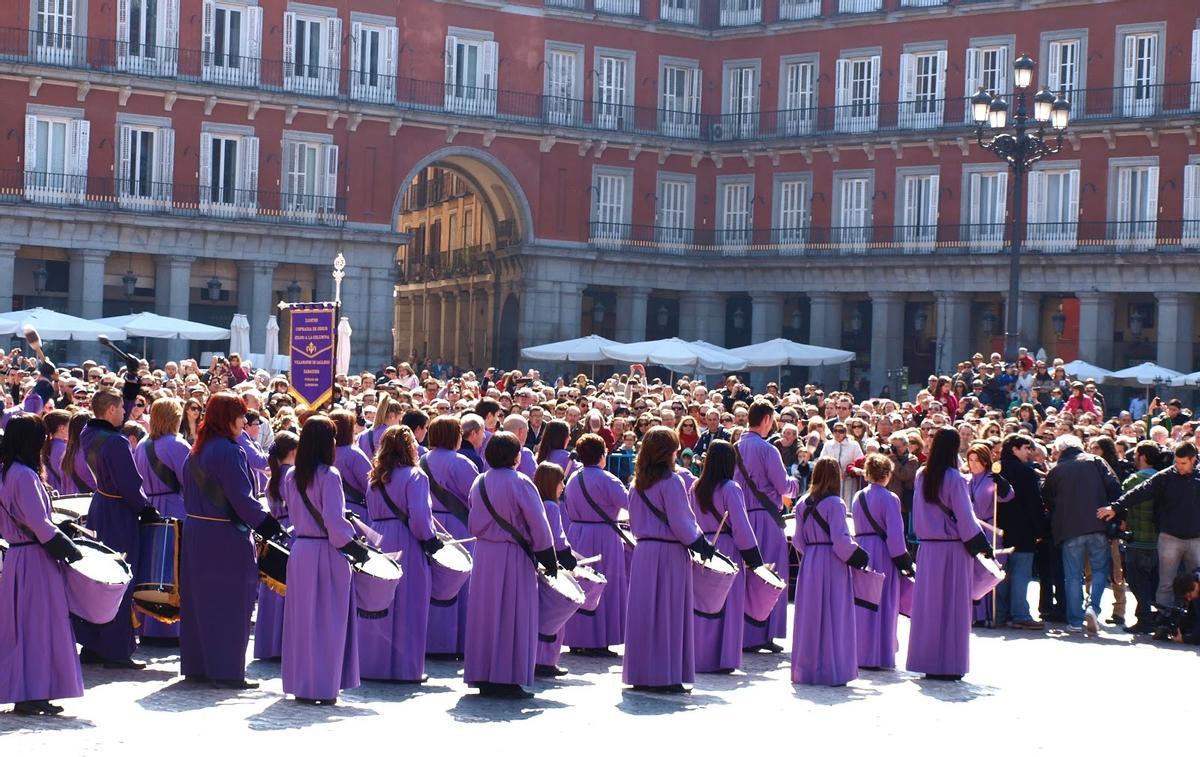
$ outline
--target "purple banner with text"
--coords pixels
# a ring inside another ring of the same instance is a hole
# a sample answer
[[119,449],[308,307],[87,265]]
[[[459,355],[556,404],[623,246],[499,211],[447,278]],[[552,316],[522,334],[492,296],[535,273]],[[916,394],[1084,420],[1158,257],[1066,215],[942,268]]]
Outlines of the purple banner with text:
[[331,399],[335,375],[335,368],[338,309],[335,303],[289,303],[290,320],[291,394],[298,400],[314,410]]

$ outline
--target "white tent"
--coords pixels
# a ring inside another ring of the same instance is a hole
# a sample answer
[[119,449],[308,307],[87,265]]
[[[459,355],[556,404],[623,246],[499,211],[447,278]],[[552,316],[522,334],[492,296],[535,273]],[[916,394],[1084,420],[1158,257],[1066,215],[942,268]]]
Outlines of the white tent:
[[1195,372],[1193,373],[1185,374],[1171,381],[1171,386],[1178,387],[1194,387],[1200,385],[1200,372]]
[[633,363],[648,363],[665,367],[676,372],[714,372],[743,370],[747,364],[745,360],[733,355],[727,350],[702,343],[689,342],[673,337],[667,339],[600,347],[602,354],[611,360]]
[[337,338],[335,362],[335,373],[344,375],[348,374],[351,360],[351,337],[353,332],[348,317],[342,316],[337,328]]
[[169,317],[147,312],[97,319],[93,323],[102,324],[110,328],[115,327],[124,331],[128,337],[156,338],[194,340],[216,340],[230,338],[230,329]]
[[16,311],[0,314],[0,321],[13,321],[19,324],[33,326],[43,340],[72,340],[85,341],[96,340],[99,335],[106,335],[113,340],[122,340],[126,338],[125,331],[118,327],[110,327],[70,315],[39,307],[26,310]]
[[1174,370],[1159,366],[1152,362],[1144,362],[1142,364],[1111,373],[1102,379],[1103,383],[1127,386],[1147,386],[1171,384],[1175,380],[1182,378],[1183,374]]
[[1074,360],[1063,365],[1064,371],[1070,376],[1085,380],[1089,379],[1096,380],[1102,380],[1113,372],[1081,360]]
[[800,343],[782,338],[778,338],[764,342],[731,349],[733,354],[746,360],[749,367],[760,368],[783,366],[817,366],[841,364],[854,360],[856,356],[855,352]]
[[280,331],[277,316],[272,314],[268,320],[265,331],[265,342],[262,365],[261,367],[269,371],[273,371],[278,354],[279,336]]
[[0,319],[0,335],[9,335],[17,333],[21,328],[21,324],[17,321],[14,320]]
[[238,313],[233,316],[230,328],[230,345],[229,350],[230,354],[248,355],[251,351],[250,338],[250,326],[247,317],[243,314]]
[[619,343],[594,334],[583,337],[521,349],[521,357],[528,359],[560,362],[593,363],[609,362],[609,358],[601,351],[602,347],[621,346]]

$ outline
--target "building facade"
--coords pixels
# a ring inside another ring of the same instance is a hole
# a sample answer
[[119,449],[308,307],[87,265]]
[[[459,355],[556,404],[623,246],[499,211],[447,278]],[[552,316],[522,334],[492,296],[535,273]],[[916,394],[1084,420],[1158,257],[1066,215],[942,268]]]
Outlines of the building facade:
[[1011,198],[1005,166],[975,144],[967,99],[980,87],[1012,98],[1012,61],[1023,52],[1038,60],[1036,81],[1072,101],[1072,122],[1061,152],[1039,164],[1029,180],[1020,316],[1022,344],[1113,368],[1148,359],[1178,370],[1195,371],[1200,233],[1200,56],[1199,7],[1171,0],[584,0],[313,0],[18,0],[19,13],[0,34],[0,82],[8,101],[0,232],[0,284],[12,281],[14,304],[48,302],[86,316],[117,313],[139,299],[165,313],[204,319],[245,311],[257,333],[288,286],[328,297],[328,261],[342,248],[350,264],[343,295],[363,366],[395,357],[435,358],[461,365],[516,365],[519,347],[593,332],[625,341],[674,335],[732,346],[779,336],[857,351],[856,367],[877,391],[907,366],[916,377],[1002,343]]

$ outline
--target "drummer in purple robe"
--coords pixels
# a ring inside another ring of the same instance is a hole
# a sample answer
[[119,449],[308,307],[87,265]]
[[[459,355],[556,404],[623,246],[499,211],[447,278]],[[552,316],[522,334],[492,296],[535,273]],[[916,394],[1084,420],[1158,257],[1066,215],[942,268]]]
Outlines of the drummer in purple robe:
[[[257,659],[278,660],[282,654],[283,621],[286,598],[261,581],[258,585],[258,604],[254,624],[254,647],[253,656]],[[282,496],[282,484],[284,476],[294,465],[299,439],[295,433],[281,429],[275,436],[268,454],[268,462],[270,475],[266,489],[266,499],[269,511],[285,531],[289,525],[287,509]],[[290,539],[284,534],[277,538],[286,540],[290,549]]]
[[69,614],[64,573],[56,561],[73,562],[82,556],[71,540],[51,523],[51,500],[42,482],[40,455],[44,440],[43,422],[35,415],[17,414],[10,417],[0,448],[0,536],[9,544],[0,581],[0,662],[0,703],[15,703],[13,713],[29,715],[54,715],[63,711],[49,700],[83,696],[83,681]]
[[382,613],[359,613],[357,624],[360,672],[361,678],[415,684],[425,683],[424,663],[431,589],[430,557],[444,546],[434,530],[428,478],[418,466],[416,439],[409,428],[397,425],[389,428],[382,436],[376,453],[367,494],[368,513],[373,526],[383,538],[379,548],[388,554],[400,552],[399,562],[403,571],[392,606]]
[[[138,392],[136,359],[132,359],[122,393],[112,389],[99,389],[92,395],[91,406],[95,417],[87,423],[80,435],[80,451],[85,457],[96,483],[88,514],[88,527],[97,534],[97,539],[116,552],[125,554],[134,576],[138,574],[139,542],[139,521],[158,521],[158,514],[143,492],[141,476],[137,470],[129,444],[120,429]],[[131,658],[136,648],[133,623],[132,598],[133,586],[131,582],[116,616],[105,625],[76,621],[76,637],[82,647],[81,661],[86,664],[102,663],[107,668],[141,669],[146,665]]]
[[520,446],[512,433],[500,432],[493,434],[484,451],[490,470],[478,478],[470,490],[470,531],[477,539],[471,576],[471,602],[468,608],[464,662],[464,679],[468,686],[478,687],[482,696],[509,698],[528,698],[534,696],[525,688],[533,685],[538,638],[538,563],[550,576],[557,575],[558,565],[546,512],[533,483],[517,470]]
[[[459,419],[451,416],[437,416],[430,424],[427,438],[431,451],[420,460],[420,466],[429,478],[432,500],[433,517],[443,529],[457,539],[470,538],[468,523],[470,489],[478,475],[478,470],[472,462],[458,452],[461,440],[461,425]],[[455,598],[448,601],[431,599],[426,654],[438,658],[462,659],[465,647],[466,620],[470,585],[468,580]],[[469,542],[462,545],[469,551],[473,551],[475,543]]]
[[64,493],[64,477],[63,464],[65,456],[71,414],[64,410],[54,410],[41,417],[46,431],[46,440],[43,446],[41,457],[47,485],[56,492]]
[[505,418],[503,422],[503,430],[513,433],[518,439],[522,445],[518,467],[518,471],[527,476],[532,480],[536,473],[538,466],[533,451],[525,446],[528,434],[528,421],[518,413],[513,413]]
[[550,462],[557,464],[562,467],[568,481],[574,472],[575,465],[567,448],[570,441],[570,428],[565,421],[554,420],[546,423],[541,439],[538,444],[535,456],[537,463]]
[[[764,562],[775,564],[782,577],[787,578],[788,546],[781,517],[784,510],[783,497],[795,498],[799,493],[799,483],[788,476],[778,449],[767,440],[774,426],[774,406],[767,400],[758,400],[751,404],[748,414],[748,429],[736,443],[737,461],[734,479],[742,489],[746,503],[748,516]],[[786,594],[782,594],[767,620],[760,622],[747,617],[743,643],[747,651],[783,652],[783,647],[773,640],[786,636],[787,601]]]
[[[968,488],[975,517],[983,524],[994,527],[996,520],[996,511],[1000,504],[1012,501],[1015,495],[1009,483],[997,473],[992,473],[992,450],[989,444],[977,442],[970,446],[967,454]],[[993,616],[994,590],[981,599],[973,603],[973,624],[991,627],[995,624]],[[998,535],[991,538],[994,550],[1004,545]],[[1008,559],[1000,555],[996,560],[1003,566]]]
[[607,584],[595,611],[578,610],[565,625],[564,642],[576,656],[616,657],[617,653],[608,647],[624,643],[626,620],[626,605],[629,586],[625,554],[626,538],[616,522],[629,500],[628,492],[620,480],[605,469],[607,447],[602,437],[594,434],[583,434],[576,443],[575,451],[582,468],[567,482],[562,507],[568,517],[567,536],[579,553],[586,556],[599,555],[601,560],[591,566],[606,577]]
[[87,466],[80,440],[86,424],[94,418],[89,410],[78,410],[72,416],[68,426],[67,444],[64,451],[62,484],[63,488],[59,490],[60,494],[91,494],[95,487],[95,479]]
[[401,404],[388,393],[383,392],[376,407],[375,421],[371,427],[357,436],[356,444],[372,464],[381,444],[382,437],[389,428],[400,423],[404,412]]
[[188,681],[207,682],[219,688],[256,689],[259,683],[245,681],[245,660],[258,581],[257,560],[251,529],[265,539],[282,534],[282,527],[255,496],[253,475],[243,449],[236,443],[244,428],[246,411],[243,399],[231,393],[216,393],[209,398],[197,438],[185,463],[181,480],[186,517],[181,555],[181,671]]
[[869,561],[867,552],[857,544],[849,530],[846,506],[840,496],[841,470],[836,460],[821,457],[814,466],[810,487],[797,509],[797,526],[793,544],[802,556],[796,584],[792,658],[792,679],[793,683],[835,686],[844,685],[857,676],[858,665],[856,652],[855,607],[851,568],[866,568]]
[[335,424],[337,431],[337,444],[334,466],[339,473],[344,491],[347,509],[363,521],[367,521],[366,494],[371,467],[371,462],[361,449],[354,442],[355,415],[347,410],[335,410],[328,416]]
[[676,431],[664,426],[655,426],[646,433],[637,459],[634,484],[629,493],[628,506],[632,531],[637,540],[631,565],[624,663],[622,680],[635,689],[667,693],[688,693],[694,680],[693,589],[691,550],[706,560],[714,557],[715,549],[704,537],[689,504],[688,494],[683,480],[673,473],[679,445]]
[[[707,449],[701,474],[691,489],[694,511],[705,538],[713,542],[716,550],[728,556],[739,555],[750,571],[764,564],[746,512],[746,505],[741,488],[733,479],[736,465],[734,447],[728,441],[716,440]],[[695,657],[697,673],[731,673],[742,664],[746,581],[740,576],[732,585],[724,605],[718,613],[710,614],[694,610]],[[717,529],[727,515],[724,527],[718,537]]]
[[259,446],[257,438],[264,419],[258,411],[248,410],[245,416],[245,424],[242,432],[238,437],[237,442],[245,454],[252,473],[255,486],[255,496],[260,495],[265,488],[269,470],[268,453]]
[[282,689],[302,703],[334,705],[340,691],[360,685],[352,569],[345,557],[361,564],[370,557],[366,547],[355,539],[355,531],[344,515],[345,503],[343,484],[334,460],[338,429],[328,416],[310,416],[302,428],[295,466],[284,478],[283,492],[294,531],[294,541],[287,568],[287,598],[283,631]]
[[907,551],[900,499],[886,488],[893,472],[893,464],[889,458],[877,453],[866,456],[863,469],[867,485],[855,495],[852,506],[855,539],[868,555],[871,568],[885,575],[885,579],[878,610],[855,606],[855,621],[859,669],[877,670],[894,668],[898,646],[896,631],[899,613],[899,597],[901,581],[913,576],[913,563]]
[[[552,536],[554,548],[558,563],[566,570],[571,571],[578,565],[562,524],[560,504],[564,489],[564,474],[562,468],[554,463],[545,462],[538,465],[533,481],[543,505]],[[535,671],[536,677],[558,677],[569,672],[558,665],[563,646],[564,630],[560,629],[556,635],[546,635],[539,632]],[[527,451],[522,445],[522,452]]]
[[969,646],[972,622],[972,580],[975,554],[983,554],[990,558],[993,553],[974,515],[966,480],[957,469],[960,436],[953,428],[943,428],[934,435],[927,464],[917,472],[914,482],[913,529],[920,543],[917,559],[920,569],[915,586],[906,666],[908,670],[925,674],[926,678],[941,680],[959,680],[969,671]]
[[399,423],[411,429],[418,444],[418,452],[419,456],[424,456],[428,451],[425,445],[429,422],[429,416],[423,411],[416,409],[411,409],[404,412]]

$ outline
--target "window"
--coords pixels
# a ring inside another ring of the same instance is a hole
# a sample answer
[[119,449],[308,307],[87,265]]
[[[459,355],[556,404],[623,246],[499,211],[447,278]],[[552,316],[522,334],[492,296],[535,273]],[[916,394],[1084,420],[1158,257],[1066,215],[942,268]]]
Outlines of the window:
[[1156,112],[1160,101],[1159,60],[1159,35],[1155,32],[1124,35],[1122,91],[1121,92],[1122,114],[1128,116],[1141,116],[1150,115]]
[[173,128],[138,124],[119,124],[119,159],[117,181],[119,202],[125,207],[139,207],[169,205],[172,196],[174,140]]
[[656,240],[664,244],[689,244],[692,240],[692,228],[694,179],[688,178],[660,177],[658,184],[658,202],[656,220]]
[[1043,249],[1064,249],[1073,247],[1077,239],[1079,204],[1080,173],[1078,169],[1055,169],[1048,168],[1029,172],[1029,194],[1027,208],[1027,235],[1029,244],[1039,246]]
[[285,138],[284,191],[282,201],[282,209],[287,216],[300,220],[314,220],[336,212],[337,204],[338,146],[334,144]]
[[[968,47],[966,56],[965,97],[969,100],[981,87],[988,93],[1003,95],[1006,100],[1011,100],[1009,89],[1010,53],[1009,45],[1004,44],[995,44],[986,46]],[[968,102],[964,108],[966,122],[972,122],[972,113]]]
[[900,216],[901,224],[897,238],[906,252],[932,252],[936,244],[939,192],[939,175],[935,173],[910,173],[898,175],[898,181],[901,199]]
[[871,180],[869,176],[838,177],[835,181],[836,226],[834,230],[833,241],[844,244],[864,244],[871,239]]
[[629,197],[631,178],[627,172],[608,169],[597,169],[594,174],[594,198],[592,239],[613,240],[627,238],[630,213]]
[[1158,207],[1158,178],[1159,170],[1156,165],[1116,165],[1115,169],[1115,222],[1110,229],[1109,238],[1119,241],[1134,250],[1142,250],[1151,248],[1156,240]]
[[595,126],[605,129],[622,130],[633,126],[629,94],[629,80],[631,59],[624,55],[598,54],[595,76],[596,99],[595,106]]
[[821,0],[780,0],[779,9],[779,20],[800,20],[819,17],[821,12]]
[[1050,40],[1047,46],[1046,86],[1048,90],[1057,95],[1062,94],[1072,105],[1073,112],[1080,113],[1077,93],[1081,86],[1081,40],[1077,39]]
[[1183,224],[1182,239],[1184,245],[1192,247],[1200,246],[1200,164],[1190,163],[1184,167],[1183,196]]
[[1190,83],[1191,81],[1190,104],[1191,110],[1195,111],[1200,110],[1200,28],[1192,30],[1191,66]]
[[496,97],[497,43],[481,36],[460,36],[452,33],[446,37],[445,60],[446,108],[453,112],[480,115],[491,115],[495,113]]
[[661,0],[660,9],[660,20],[667,22],[689,25],[694,25],[696,21],[697,0]]
[[231,4],[221,4],[211,0],[204,0],[203,7],[202,51],[202,77],[207,81],[240,86],[256,86],[259,80],[260,62],[260,45],[262,25],[262,11],[259,7]]
[[660,129],[665,135],[681,137],[698,137],[700,125],[701,73],[698,65],[664,64],[660,77],[662,88],[660,108]]
[[751,243],[752,209],[753,193],[751,181],[745,179],[718,179],[718,197],[720,202],[719,215],[719,244],[743,246]]
[[882,0],[839,0],[838,7],[838,12],[843,14],[866,13],[878,11],[882,9]]
[[545,87],[547,120],[552,124],[577,125],[582,121],[582,100],[580,88],[581,49],[572,48],[547,47],[545,65],[546,71]]
[[640,0],[594,0],[594,8],[596,12],[627,16],[641,16]]
[[836,87],[837,91],[835,124],[838,131],[851,132],[875,131],[878,120],[879,83],[880,55],[840,58],[837,62]]
[[781,67],[781,82],[782,90],[780,98],[781,109],[779,126],[785,136],[795,136],[811,133],[813,129],[816,103],[815,91],[816,71],[816,63],[814,59],[800,60],[785,60]]
[[288,90],[329,96],[338,94],[341,45],[341,19],[336,16],[314,17],[287,11],[284,15],[283,34],[283,57],[284,85]]
[[77,50],[82,52],[83,48],[82,41],[77,30],[76,10],[76,0],[36,0],[34,11],[33,45],[36,59],[41,62],[63,65],[70,65],[73,61]]
[[26,116],[25,134],[24,181],[26,197],[34,201],[62,203],[81,199],[86,190],[90,136],[90,122],[79,118],[30,114]]
[[727,27],[743,26],[761,23],[762,19],[762,0],[721,0],[720,5],[719,20],[720,26]]
[[398,30],[397,26],[372,24],[356,21],[352,23],[351,48],[350,94],[353,99],[381,103],[390,103],[395,101],[395,86],[398,51]]
[[200,150],[200,187],[201,211],[207,214],[230,216],[255,214],[257,205],[259,140],[253,136],[232,132],[206,131],[201,135]]
[[117,65],[122,70],[170,77],[175,74],[178,57],[178,31],[179,13],[178,0],[117,0]]
[[967,173],[966,213],[967,225],[965,232],[966,240],[971,242],[974,250],[982,252],[995,252],[1000,250],[1004,239],[1008,175],[1006,171],[995,171],[986,170]]
[[758,65],[736,64],[725,64],[725,99],[721,129],[713,135],[713,139],[738,139],[753,138],[757,133],[758,111]]
[[777,243],[783,245],[802,245],[808,241],[810,217],[809,207],[810,203],[810,180],[806,178],[777,177],[774,195],[776,203],[775,235]]
[[935,128],[943,125],[943,109],[947,55],[944,50],[916,53],[906,53],[901,55],[901,67],[899,125],[903,128]]

